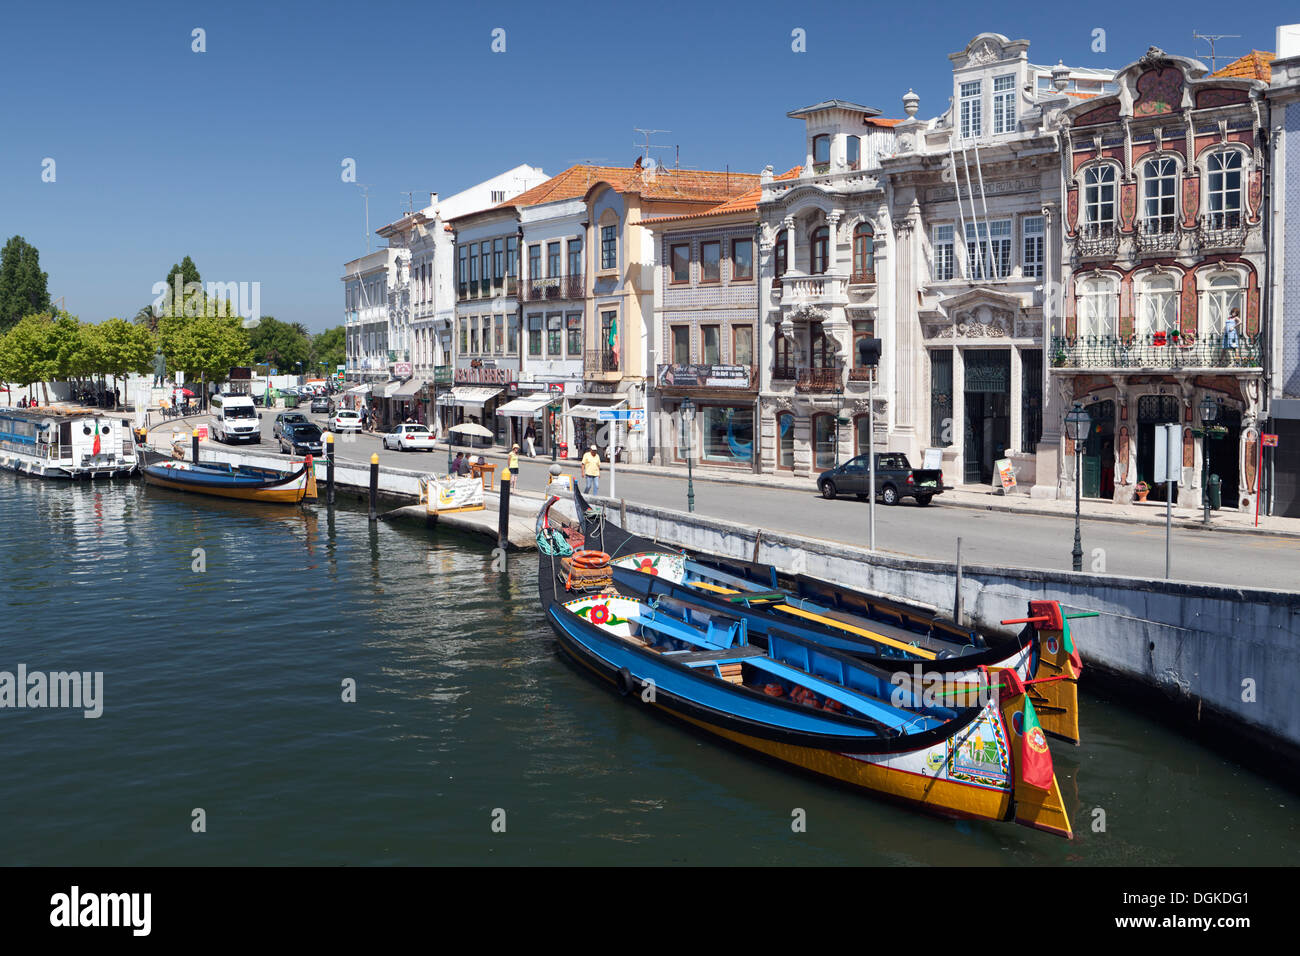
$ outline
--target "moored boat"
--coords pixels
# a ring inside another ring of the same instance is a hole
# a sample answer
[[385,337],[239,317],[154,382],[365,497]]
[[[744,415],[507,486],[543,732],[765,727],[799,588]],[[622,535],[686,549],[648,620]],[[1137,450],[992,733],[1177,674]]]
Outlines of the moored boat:
[[94,412],[36,407],[32,408],[0,408],[0,468],[35,477],[62,479],[92,479],[126,477],[136,471],[138,450],[128,420]]
[[538,585],[541,604],[565,654],[633,701],[742,748],[830,779],[939,814],[990,821],[1012,821],[1069,838],[1073,834],[1035,711],[1013,670],[984,671],[982,684],[965,697],[935,697],[920,686],[867,662],[778,630],[769,631],[765,648],[750,644],[746,620],[677,596],[660,595],[648,601],[600,588],[583,590],[600,575],[573,575],[583,561],[564,563],[564,541],[549,524],[550,499],[539,516],[537,534],[541,553]]
[[191,462],[165,459],[144,465],[142,472],[147,483],[160,487],[226,498],[281,504],[296,504],[307,498],[316,499],[316,484],[312,459],[309,455],[299,469],[288,474],[271,469],[217,462]]

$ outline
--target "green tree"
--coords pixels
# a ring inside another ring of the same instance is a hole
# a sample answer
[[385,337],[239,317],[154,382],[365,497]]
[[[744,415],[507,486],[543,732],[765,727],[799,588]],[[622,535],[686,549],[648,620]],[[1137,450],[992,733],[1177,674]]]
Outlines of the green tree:
[[40,269],[38,250],[20,236],[16,235],[8,240],[0,254],[0,332],[7,330],[24,317],[48,309],[50,301],[47,285],[48,275]]
[[155,348],[154,337],[147,327],[129,322],[120,318],[111,318],[98,327],[102,340],[102,372],[113,376],[116,391],[117,380],[131,373],[147,374],[152,371]]
[[[185,256],[180,264],[173,264],[165,280],[166,288],[163,311],[178,315],[199,315],[198,304],[205,300],[201,289],[201,277],[197,267],[189,256]],[[144,310],[137,314],[138,321]],[[179,301],[177,301],[177,292],[179,288]]]
[[39,382],[42,386],[45,404],[49,402],[48,389],[45,383],[52,377],[56,362],[56,352],[53,339],[54,322],[49,314],[33,314],[25,317],[8,330],[0,341],[0,380],[27,387]]
[[305,371],[309,369],[312,361],[312,345],[310,335],[301,324],[282,322],[270,316],[263,316],[256,327],[251,330],[249,341],[255,363],[268,363],[286,373],[295,372],[300,361]]
[[220,382],[227,378],[232,367],[247,364],[251,355],[247,331],[242,328],[240,316],[236,313],[227,315],[165,316],[159,322],[160,341],[170,368],[183,372],[188,380]]
[[327,374],[333,374],[337,366],[346,363],[346,338],[344,326],[340,325],[319,333],[312,338],[312,361],[316,364],[324,364]]

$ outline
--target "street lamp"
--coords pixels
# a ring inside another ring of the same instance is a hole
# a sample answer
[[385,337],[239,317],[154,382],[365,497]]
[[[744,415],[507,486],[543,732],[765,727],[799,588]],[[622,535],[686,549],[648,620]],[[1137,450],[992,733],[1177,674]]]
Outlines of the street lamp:
[[557,462],[557,448],[558,444],[556,423],[558,414],[563,406],[560,402],[553,402],[547,407],[550,414],[549,430],[550,434],[551,455],[553,464]]
[[1208,525],[1210,521],[1209,468],[1209,453],[1210,427],[1218,418],[1218,404],[1212,397],[1207,394],[1200,403],[1200,410],[1202,427],[1203,459],[1203,472],[1202,487],[1204,518],[1204,523]]
[[686,425],[686,432],[687,442],[686,455],[688,467],[688,512],[694,512],[693,467],[692,459],[691,438],[696,410],[696,406],[689,397],[682,401],[680,409],[682,420]]
[[1074,543],[1072,554],[1072,569],[1077,572],[1082,571],[1082,552],[1080,526],[1080,504],[1082,443],[1089,434],[1092,418],[1084,409],[1081,403],[1076,402],[1070,412],[1064,417],[1068,435],[1074,443],[1076,471],[1075,490],[1075,520]]

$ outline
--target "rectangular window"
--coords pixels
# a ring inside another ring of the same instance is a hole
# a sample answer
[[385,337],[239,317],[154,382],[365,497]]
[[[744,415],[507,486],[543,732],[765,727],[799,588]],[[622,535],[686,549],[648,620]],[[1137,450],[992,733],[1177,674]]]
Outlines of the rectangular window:
[[583,240],[579,238],[568,240],[567,248],[568,258],[568,275],[571,277],[577,277],[583,275]]
[[530,314],[527,319],[528,325],[528,355],[534,357],[540,357],[542,353],[542,328],[543,318],[541,314]]
[[491,257],[491,246],[490,242],[485,240],[481,243],[480,264],[480,276],[482,284],[488,285],[493,277]]
[[476,244],[470,244],[468,248],[469,282],[474,284],[478,279],[478,265],[479,261],[478,257]]
[[460,351],[463,353],[469,353],[469,319],[463,316],[460,320]]
[[463,244],[459,249],[458,278],[458,284],[462,287],[459,291],[463,293],[465,284],[469,281],[467,249]]
[[505,277],[504,248],[504,238],[497,238],[493,240],[493,252],[494,276],[498,279]]
[[618,267],[616,226],[610,225],[601,227],[601,266],[602,270],[616,269]]
[[512,236],[506,238],[506,275],[512,278],[517,277],[518,271],[518,262],[519,240],[517,236]]
[[528,280],[535,280],[542,277],[541,268],[541,248],[540,244],[529,245],[529,271]]
[[994,77],[992,98],[993,130],[994,134],[1007,133],[1014,131],[1016,120],[1015,88],[1015,74]]
[[690,327],[685,325],[673,325],[672,330],[672,363],[678,365],[685,365],[690,364],[691,357],[690,346]]
[[1031,216],[1024,219],[1023,224],[1024,232],[1023,243],[1024,247],[1023,264],[1024,276],[1032,278],[1040,278],[1044,277],[1045,221],[1043,216]]
[[700,283],[716,283],[720,281],[721,242],[716,241],[701,242],[701,270]]
[[670,255],[672,275],[671,280],[674,284],[690,283],[690,244],[671,245]]
[[547,273],[548,277],[559,277],[561,268],[561,244],[558,240],[548,243],[547,254]]
[[933,245],[934,273],[935,280],[952,280],[955,275],[955,241],[953,225],[940,225],[934,227],[932,245]]
[[982,81],[973,81],[960,84],[960,133],[963,140],[982,136]]
[[1116,174],[1114,165],[1106,164],[1092,166],[1085,171],[1084,182],[1084,220],[1088,231],[1095,235],[1105,233],[1112,229],[1115,219],[1115,202]]
[[471,317],[469,321],[470,323],[470,354],[479,354],[479,330],[477,317]]
[[1005,278],[1010,274],[1012,258],[1012,221],[1008,219],[978,223],[980,242],[976,243],[976,223],[966,223],[967,275],[972,278]]
[[732,364],[743,366],[752,366],[754,361],[753,338],[753,328],[749,326],[733,326],[732,331]]
[[749,239],[737,239],[732,242],[732,281],[749,280],[753,279],[753,241]]
[[931,412],[930,416],[931,432],[930,447],[947,447],[953,444],[953,358],[951,349],[943,349],[930,351],[931,383]]
[[552,359],[564,358],[564,317],[557,312],[551,312],[546,315],[546,357]]
[[570,313],[566,316],[567,352],[568,358],[582,358],[582,313]]
[[519,349],[520,318],[513,314],[508,316],[508,327],[507,354],[513,356],[518,355]]
[[702,363],[708,365],[721,365],[720,344],[720,327],[715,325],[709,325],[701,327],[702,339]]
[[619,371],[619,351],[620,339],[619,335],[616,309],[601,312],[601,332],[600,344],[603,351],[600,371]]
[[494,331],[493,346],[493,350],[497,355],[504,354],[505,346],[504,336],[505,320],[504,314],[498,314],[493,317],[493,327]]

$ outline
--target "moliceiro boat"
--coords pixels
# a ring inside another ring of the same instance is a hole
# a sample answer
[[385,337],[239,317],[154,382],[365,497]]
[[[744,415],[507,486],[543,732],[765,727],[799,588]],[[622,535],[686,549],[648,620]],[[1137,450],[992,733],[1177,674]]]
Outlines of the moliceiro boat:
[[787,765],[938,814],[989,821],[1012,821],[1069,839],[1073,835],[1041,727],[1024,685],[1013,669],[979,671],[980,682],[966,695],[935,695],[887,670],[777,628],[768,629],[764,646],[751,645],[747,620],[692,600],[689,594],[637,598],[599,584],[609,576],[598,552],[570,551],[566,536],[548,522],[552,496],[538,515],[539,599],[564,653],[583,668],[614,687],[634,706],[645,706],[701,732]]
[[31,476],[61,479],[92,479],[130,476],[137,468],[137,446],[128,421],[93,412],[36,407],[36,408],[0,408],[0,468]]
[[610,579],[621,593],[649,601],[664,595],[688,600],[721,613],[745,619],[751,640],[762,646],[774,630],[851,656],[877,667],[910,672],[952,694],[980,686],[981,669],[1012,669],[1024,683],[1046,734],[1076,744],[1080,743],[1077,683],[1083,664],[1069,627],[1071,618],[1097,616],[1092,612],[1066,615],[1056,601],[1031,601],[1028,617],[1001,623],[1023,625],[1012,642],[990,640],[978,630],[941,619],[925,608],[895,599],[888,600],[803,575],[779,572],[772,566],[708,555],[688,555],[627,531],[612,521],[603,509],[591,507],[575,488],[574,496],[580,527],[566,529],[569,545],[608,553]]
[[161,487],[226,498],[281,504],[294,504],[317,497],[313,461],[309,455],[298,470],[286,475],[275,470],[244,465],[235,466],[228,463],[204,462],[197,463],[175,460],[161,460],[144,466],[143,474],[147,483]]

